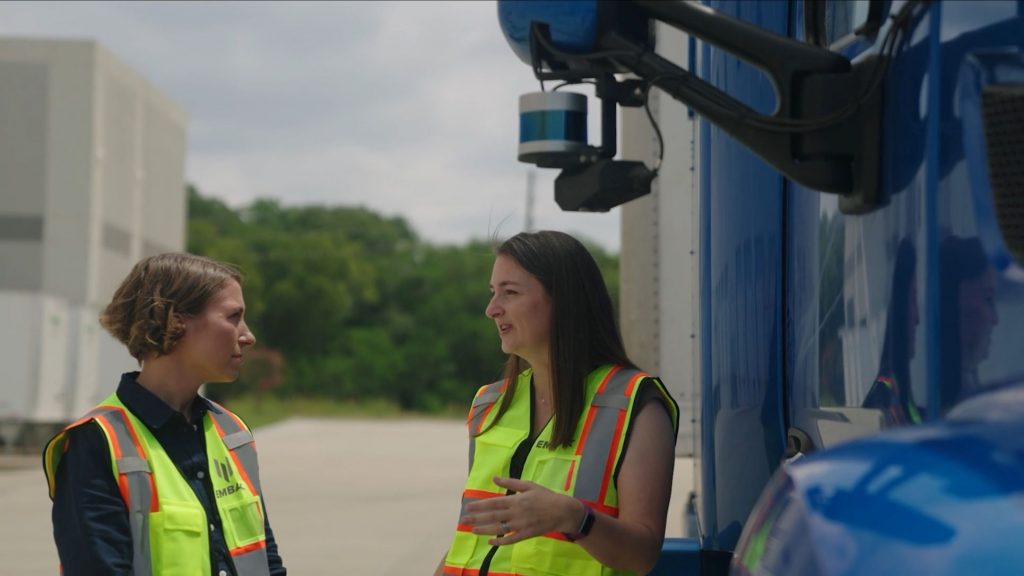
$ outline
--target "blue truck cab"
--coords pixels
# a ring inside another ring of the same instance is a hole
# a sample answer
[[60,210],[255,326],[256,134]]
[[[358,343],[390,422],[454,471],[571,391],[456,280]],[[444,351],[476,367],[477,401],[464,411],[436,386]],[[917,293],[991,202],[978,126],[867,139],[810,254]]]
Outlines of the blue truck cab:
[[[693,383],[696,483],[693,511],[698,529],[692,538],[667,540],[656,574],[1012,574],[1024,568],[1024,368],[1024,2],[845,0],[665,2],[500,2],[499,19],[510,44],[541,80],[596,81],[605,121],[601,146],[587,144],[571,104],[539,99],[521,114],[520,159],[561,170],[554,194],[565,210],[607,210],[647,193],[657,168],[615,159],[614,107],[641,106],[650,90],[662,90],[692,109],[699,119],[695,160],[700,199],[700,378]],[[675,65],[655,54],[654,23],[667,24],[692,36],[688,66]]]

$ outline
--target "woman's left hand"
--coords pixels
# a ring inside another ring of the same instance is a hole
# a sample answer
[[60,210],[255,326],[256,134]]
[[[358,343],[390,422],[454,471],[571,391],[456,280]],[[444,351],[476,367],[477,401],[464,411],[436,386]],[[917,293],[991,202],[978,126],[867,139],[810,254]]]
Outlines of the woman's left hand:
[[556,493],[533,482],[510,478],[494,477],[494,483],[515,493],[510,495],[485,499],[468,504],[460,523],[472,526],[473,534],[496,534],[495,538],[489,540],[489,545],[502,545],[514,543],[550,532],[572,532],[577,529],[585,513],[583,505],[572,497]]

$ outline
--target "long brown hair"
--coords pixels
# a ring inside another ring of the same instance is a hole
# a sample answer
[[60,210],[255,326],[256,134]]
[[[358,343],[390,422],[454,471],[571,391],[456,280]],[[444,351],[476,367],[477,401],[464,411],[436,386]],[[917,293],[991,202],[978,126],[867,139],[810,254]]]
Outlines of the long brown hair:
[[[571,445],[576,436],[576,428],[584,407],[586,377],[598,366],[609,363],[635,367],[626,354],[615,319],[612,301],[597,263],[584,245],[570,235],[555,231],[540,231],[534,233],[522,232],[503,242],[496,251],[497,255],[511,257],[524,269],[540,281],[551,300],[553,310],[550,343],[551,374],[553,397],[553,431],[550,449]],[[515,392],[518,377],[526,368],[526,361],[514,354],[510,354],[505,365],[505,378],[508,384],[493,424],[507,411]]]

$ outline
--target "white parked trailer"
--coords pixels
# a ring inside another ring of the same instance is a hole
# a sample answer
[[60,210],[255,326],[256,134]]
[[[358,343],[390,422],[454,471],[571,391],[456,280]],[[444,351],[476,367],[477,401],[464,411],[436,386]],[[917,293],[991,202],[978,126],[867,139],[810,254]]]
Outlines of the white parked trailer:
[[66,418],[70,394],[67,376],[68,328],[68,306],[64,300],[28,292],[1,292],[0,298],[0,347],[4,352],[5,358],[2,376],[3,393],[0,397],[0,420],[4,425],[0,429],[6,447],[12,444],[23,422],[60,423]]
[[[622,246],[620,261],[620,315],[623,337],[630,357],[644,369],[659,374],[679,404],[680,420],[677,456],[694,456],[693,427],[699,408],[694,390],[699,384],[700,365],[699,344],[699,237],[697,171],[699,164],[693,145],[697,121],[682,104],[657,90],[652,90],[649,104],[664,136],[664,154],[658,178],[654,180],[651,194],[636,199],[621,206]],[[624,158],[644,161],[649,167],[656,163],[659,143],[643,108],[622,109],[621,150]],[[657,32],[657,53],[689,69],[689,37],[659,22]]]
[[116,386],[118,374],[136,365],[122,348],[100,329],[97,316],[131,266],[145,255],[184,250],[186,219],[184,173],[186,118],[180,108],[107,50],[93,41],[78,41],[0,38],[0,199],[0,366],[5,367],[0,382],[0,417],[2,437],[8,447],[21,424],[59,425],[81,414]]

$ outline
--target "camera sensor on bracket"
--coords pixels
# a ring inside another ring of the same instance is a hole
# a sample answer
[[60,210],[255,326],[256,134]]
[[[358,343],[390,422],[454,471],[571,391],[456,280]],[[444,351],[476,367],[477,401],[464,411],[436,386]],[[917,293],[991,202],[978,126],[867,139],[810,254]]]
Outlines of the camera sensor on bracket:
[[640,84],[632,81],[619,82],[610,74],[602,74],[597,81],[597,92],[602,101],[602,144],[598,148],[587,143],[588,104],[586,95],[567,91],[533,92],[522,95],[519,100],[520,128],[518,160],[541,167],[563,169],[555,182],[555,200],[563,210],[603,212],[650,192],[650,183],[656,175],[641,162],[612,159],[616,152],[616,103],[641,105],[643,101]]

